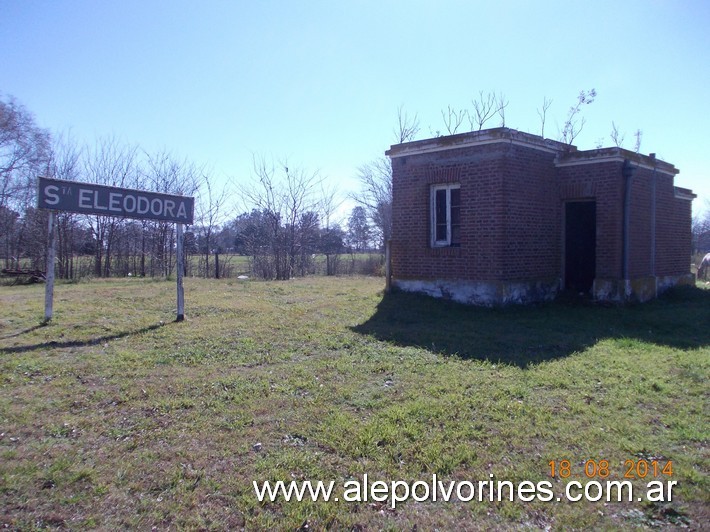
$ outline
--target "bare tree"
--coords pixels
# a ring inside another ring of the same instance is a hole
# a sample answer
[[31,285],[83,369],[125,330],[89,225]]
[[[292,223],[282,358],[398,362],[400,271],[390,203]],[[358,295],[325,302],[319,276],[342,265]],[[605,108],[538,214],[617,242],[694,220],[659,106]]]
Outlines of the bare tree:
[[398,143],[408,142],[414,139],[414,138],[420,130],[418,117],[416,113],[413,118],[410,118],[404,110],[402,104],[398,109],[398,120],[397,125],[394,130],[395,138]]
[[300,225],[299,223],[306,213],[318,211],[319,202],[315,195],[315,191],[319,188],[323,181],[317,172],[311,173],[299,168],[289,168],[286,162],[282,166],[285,177],[283,192],[285,209],[283,213],[286,232],[286,245],[288,253],[288,265],[287,278],[292,277],[296,269],[296,259],[300,251],[299,244],[301,235],[306,229],[310,230],[314,226],[312,217],[306,217],[308,224]]
[[691,228],[692,234],[693,253],[703,252],[707,251],[706,246],[710,240],[707,235],[710,235],[710,200],[705,200],[704,210],[703,210],[693,215]]
[[[77,251],[76,246],[76,240],[82,233],[78,220],[78,215],[66,212],[61,212],[56,214],[57,236],[57,275],[61,278],[73,278],[75,270],[74,256]],[[56,136],[53,140],[51,159],[49,163],[48,176],[57,179],[77,181],[81,179],[81,164],[82,150],[68,133],[67,133]]]
[[343,232],[340,228],[339,221],[334,219],[335,213],[339,209],[343,202],[336,187],[326,187],[321,183],[319,207],[320,239],[319,245],[320,251],[326,256],[326,275],[335,275],[339,261],[339,256],[342,251],[343,245]]
[[501,120],[500,126],[504,128],[506,124],[505,115],[505,110],[510,102],[501,91],[497,98],[497,113]]
[[70,133],[62,133],[53,137],[50,158],[48,162],[48,176],[56,179],[60,179],[77,181],[81,179],[81,164],[84,151],[77,143]]
[[317,172],[310,172],[289,166],[286,161],[277,165],[263,157],[253,157],[255,181],[249,185],[240,187],[241,194],[249,206],[260,212],[267,226],[266,230],[273,261],[276,280],[287,280],[295,274],[303,245],[307,240],[302,233],[313,230],[314,218],[309,213],[317,213],[320,199],[315,196],[323,181]]
[[575,139],[582,130],[585,123],[585,118],[579,116],[584,105],[592,104],[597,95],[594,88],[588,91],[581,90],[578,96],[576,104],[570,107],[566,121],[560,134],[560,141],[571,146]]
[[272,218],[268,212],[253,208],[251,212],[241,214],[227,224],[234,235],[234,247],[237,252],[249,256],[251,264],[251,273],[265,279],[272,279],[276,277],[274,260],[271,254],[273,247],[273,232],[271,228]]
[[361,205],[353,207],[348,223],[348,243],[355,251],[360,252],[364,251],[368,249],[371,237],[371,230],[366,209]]
[[[142,186],[156,192],[189,196],[197,195],[205,169],[186,159],[179,160],[165,149],[154,154],[146,154],[146,164],[140,175]],[[175,237],[174,224],[167,222],[144,222],[146,230],[144,234],[150,241],[143,240],[141,247],[141,268],[142,274],[145,266],[145,256],[150,242],[151,267],[150,274],[167,277],[171,274],[174,264]]]
[[29,196],[34,196],[34,191],[36,175],[40,172],[45,173],[51,156],[51,138],[49,132],[37,126],[33,115],[13,97],[8,97],[7,101],[0,100],[0,208],[9,207],[13,204],[25,203]]
[[[93,148],[88,150],[83,171],[88,181],[97,184],[118,187],[134,187],[137,174],[137,147],[122,144],[114,137],[104,137],[97,140]],[[111,273],[111,257],[112,249],[117,233],[117,229],[124,221],[112,216],[94,215],[84,217],[90,228],[95,240],[95,249],[94,274],[98,277],[104,276],[108,277]]]
[[319,251],[326,256],[326,275],[335,275],[338,271],[342,252],[344,251],[346,234],[341,228],[339,224],[333,224],[332,226],[321,229],[319,243]]
[[480,131],[486,122],[494,116],[498,111],[497,99],[494,93],[485,94],[480,90],[478,99],[472,100],[473,112],[468,114],[470,124],[472,132],[476,128]]
[[334,225],[338,225],[339,227],[340,220],[334,219],[335,214],[343,203],[342,198],[338,189],[336,186],[326,186],[324,181],[321,182],[319,197],[320,197],[318,211],[322,226],[327,229]]
[[46,174],[51,155],[50,134],[36,125],[33,115],[11,96],[5,100],[0,99],[0,251],[4,256],[6,268],[13,262],[13,256],[18,262],[25,252],[23,245],[33,240],[29,235],[29,219],[25,214],[34,208],[36,176],[40,174]]
[[218,230],[218,226],[222,212],[228,196],[226,185],[219,187],[215,185],[212,175],[208,172],[204,172],[202,176],[196,204],[196,216],[199,227],[199,238],[205,262],[204,277],[210,277],[210,254],[215,253],[215,267],[214,276],[217,280],[220,276],[219,263],[219,248],[213,244],[213,234]]
[[449,135],[455,134],[469,113],[466,109],[457,111],[451,108],[451,106],[447,106],[447,111],[442,110],[441,112],[445,127]]
[[610,136],[616,147],[623,147],[623,143],[625,139],[625,134],[621,133],[618,128],[616,124],[612,120],[612,128]]
[[641,142],[642,138],[642,131],[638,128],[634,134],[635,138],[634,150],[636,153],[640,153]]
[[[278,279],[284,279],[285,268],[283,260],[282,233],[282,221],[283,199],[278,189],[275,166],[273,161],[269,161],[264,157],[253,155],[253,171],[258,182],[250,185],[241,187],[241,196],[247,203],[252,205],[261,215],[260,223],[265,226],[264,237],[271,253],[269,259],[272,264],[268,267],[262,267],[264,273],[273,271],[273,275]],[[265,251],[265,246],[260,246],[260,251]]]
[[541,108],[537,110],[537,113],[540,118],[541,124],[540,136],[544,139],[544,134],[546,121],[547,113],[553,102],[552,99],[548,99],[547,97],[544,97],[543,102]]
[[384,248],[385,243],[391,238],[392,214],[392,171],[390,159],[382,156],[358,168],[358,177],[362,186],[361,193],[351,196],[357,203],[365,207],[380,240],[380,245]]

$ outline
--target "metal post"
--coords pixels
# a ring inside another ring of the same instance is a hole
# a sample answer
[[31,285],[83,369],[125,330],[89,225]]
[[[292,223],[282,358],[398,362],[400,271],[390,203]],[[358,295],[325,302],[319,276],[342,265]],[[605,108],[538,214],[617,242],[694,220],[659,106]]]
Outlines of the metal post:
[[53,317],[53,296],[55,273],[55,243],[56,239],[55,216],[54,212],[50,210],[48,218],[47,262],[46,264],[45,289],[45,308],[44,323],[51,321]]
[[184,262],[183,245],[184,241],[183,228],[183,224],[179,223],[177,224],[177,244],[176,248],[177,258],[177,312],[176,321],[180,322],[184,320],[184,291],[183,284]]

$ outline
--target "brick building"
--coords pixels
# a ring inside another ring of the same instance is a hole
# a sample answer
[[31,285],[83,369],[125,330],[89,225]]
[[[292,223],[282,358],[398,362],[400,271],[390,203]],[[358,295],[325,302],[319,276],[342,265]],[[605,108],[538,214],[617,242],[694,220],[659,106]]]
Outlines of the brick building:
[[690,272],[692,191],[674,186],[675,166],[654,158],[613,147],[579,152],[578,148],[507,128],[499,128],[394,145],[386,152],[392,163],[393,211],[391,251],[392,282],[395,287],[474,304],[491,305],[551,300],[562,288],[592,294],[596,299],[646,301],[672,285],[694,281]]

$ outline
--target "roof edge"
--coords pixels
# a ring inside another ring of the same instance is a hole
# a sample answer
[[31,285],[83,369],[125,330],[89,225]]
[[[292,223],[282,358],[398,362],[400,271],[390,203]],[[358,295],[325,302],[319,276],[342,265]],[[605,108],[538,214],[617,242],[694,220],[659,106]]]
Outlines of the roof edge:
[[691,201],[698,196],[694,193],[693,193],[691,189],[675,186],[674,189],[674,194],[675,198],[683,200]]
[[653,170],[673,176],[679,173],[679,170],[672,164],[656,158],[655,154],[645,155],[618,147],[612,147],[608,148],[600,148],[592,150],[577,151],[572,153],[561,154],[559,158],[554,163],[558,167],[574,166],[588,164],[596,164],[606,162],[623,162],[627,160],[634,166],[650,170]]
[[511,143],[525,146],[552,153],[562,153],[566,151],[576,152],[577,147],[535,135],[504,127],[496,128],[438,137],[393,145],[384,153],[391,158],[395,158],[460,148],[496,143]]
[[623,162],[627,159],[634,166],[674,176],[680,171],[672,164],[656,158],[655,154],[645,155],[619,147],[598,148],[593,150],[580,150],[575,146],[506,127],[494,128],[391,145],[385,154],[392,159],[414,155],[418,155],[468,147],[499,143],[505,143],[523,146],[557,155],[555,162],[556,167],[562,167],[609,162]]

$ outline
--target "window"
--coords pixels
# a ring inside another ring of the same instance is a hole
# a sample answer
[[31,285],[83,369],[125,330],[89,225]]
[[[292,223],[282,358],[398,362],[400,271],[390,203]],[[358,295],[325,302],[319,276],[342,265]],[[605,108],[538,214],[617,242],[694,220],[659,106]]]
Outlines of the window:
[[432,215],[431,224],[431,237],[432,247],[440,247],[449,246],[456,247],[460,246],[460,185],[456,184],[450,185],[440,185],[432,186],[431,191],[431,211]]

